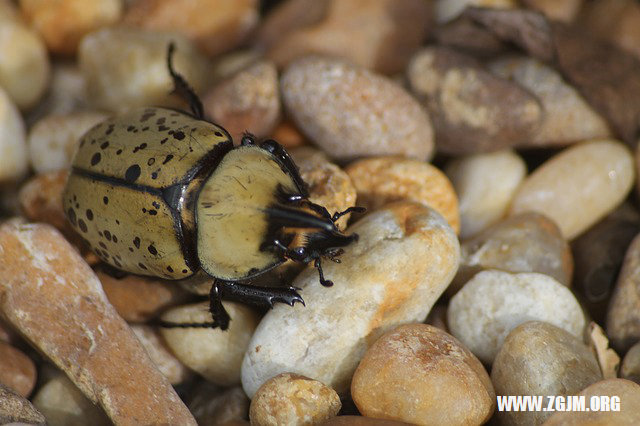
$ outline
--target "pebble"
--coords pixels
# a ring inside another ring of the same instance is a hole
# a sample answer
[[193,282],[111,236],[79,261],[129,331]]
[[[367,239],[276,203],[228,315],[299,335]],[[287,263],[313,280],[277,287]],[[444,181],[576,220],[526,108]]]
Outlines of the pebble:
[[431,308],[452,279],[459,261],[459,245],[454,232],[441,215],[426,206],[409,202],[398,202],[365,216],[347,231],[359,234],[359,241],[345,248],[345,253],[340,257],[341,263],[325,262],[323,266],[325,277],[335,283],[330,289],[319,285],[317,272],[309,267],[294,280],[292,285],[300,288],[307,307],[297,304],[293,307],[277,305],[265,315],[253,336],[243,362],[242,371],[242,385],[250,398],[266,380],[280,373],[287,372],[297,373],[322,382],[342,395],[348,390],[352,375],[368,347],[384,332],[400,324],[423,321]]
[[230,423],[235,422],[241,422],[248,418],[250,401],[240,386],[232,387],[222,391],[215,385],[209,382],[204,382],[194,389],[193,396],[188,402],[188,406],[191,412],[197,420],[199,426],[216,426],[220,425],[231,426]]
[[[507,337],[494,362],[491,377],[497,395],[574,395],[589,385],[603,379],[595,356],[577,336],[546,322],[529,321],[512,330]],[[502,424],[540,424],[553,413],[545,411],[504,411],[496,413]]]
[[537,128],[543,116],[542,106],[534,95],[517,84],[493,75],[472,57],[444,47],[429,47],[419,51],[413,58],[407,69],[407,75],[410,89],[428,110],[433,123],[438,151],[446,154],[461,155],[495,151],[515,146],[529,140],[533,131]]
[[76,233],[68,223],[63,209],[62,200],[62,194],[68,175],[68,170],[60,170],[58,171],[50,172],[37,175],[28,180],[20,189],[18,197],[22,213],[29,221],[47,223],[55,227],[66,235],[75,237]]
[[611,136],[611,131],[605,119],[596,112],[582,97],[576,89],[563,80],[558,71],[532,58],[518,56],[499,59],[488,64],[489,70],[497,76],[516,82],[536,96],[541,102],[544,112],[540,126],[535,130],[530,138],[518,146],[527,148],[565,145],[576,142],[592,139],[606,138]]
[[623,353],[633,345],[640,340],[640,289],[638,285],[638,276],[640,276],[640,235],[637,235],[628,247],[609,305],[606,322],[607,334],[613,346],[618,352]]
[[0,264],[5,266],[0,272],[0,312],[28,341],[66,373],[89,399],[101,405],[114,423],[120,424],[143,423],[167,423],[195,425],[194,420],[169,383],[155,367],[133,333],[108,302],[95,275],[74,249],[54,227],[42,224],[23,225],[14,223],[5,223],[0,228]]
[[376,419],[367,417],[357,416],[338,416],[330,419],[322,423],[322,426],[407,426],[407,423],[390,420]]
[[0,383],[0,423],[4,425],[17,424],[39,425],[43,426],[46,424],[45,417],[32,405],[30,401],[14,392]]
[[251,425],[260,426],[299,425],[308,425],[317,424],[337,415],[342,405],[338,394],[332,389],[321,382],[296,374],[284,373],[271,378],[258,389],[252,399],[250,409],[250,417]]
[[443,23],[448,22],[454,19],[463,12],[466,7],[474,6],[478,7],[504,9],[515,8],[519,6],[516,1],[512,0],[436,0],[435,7],[436,19],[438,23]]
[[367,352],[356,370],[351,387],[351,394],[360,412],[366,416],[402,421],[413,424],[427,425],[482,424],[489,420],[495,408],[496,397],[490,378],[479,360],[454,337],[439,329],[425,324],[410,324],[401,326],[379,338]]
[[77,111],[81,111],[89,108],[89,100],[86,93],[86,82],[84,76],[75,62],[54,62],[52,66],[51,78],[48,90],[41,102],[34,108],[30,111],[29,118],[33,122],[50,115],[65,115]]
[[[161,333],[171,351],[184,364],[208,380],[216,384],[224,386],[232,386],[240,383],[240,368],[244,354],[247,349],[250,339],[258,323],[258,315],[247,306],[232,302],[222,302],[231,319],[229,327],[225,332],[219,329],[199,328],[160,328]],[[209,311],[209,301],[172,308],[165,312],[160,319],[164,321],[177,323],[206,322],[211,322],[211,315]]]
[[257,25],[259,17],[258,0],[172,0],[168,1],[148,0],[137,0],[129,6],[122,21],[126,24],[153,31],[170,31],[180,33],[195,42],[207,55],[214,56],[232,49],[244,41]]
[[524,0],[523,2],[527,7],[538,11],[542,13],[550,19],[567,23],[573,22],[581,11],[585,0],[565,0],[561,1],[553,0]]
[[[191,42],[175,33],[163,33],[116,27],[93,32],[82,40],[78,52],[78,62],[86,83],[87,96],[94,108],[117,111],[138,106],[173,106],[184,105],[170,95],[173,85],[166,66],[167,56],[167,49],[171,41],[175,42],[174,67],[189,83],[198,94],[205,85],[207,80],[206,60]],[[127,58],[127,60],[114,61],[113,58]]]
[[277,141],[288,150],[301,147],[307,144],[306,138],[302,134],[290,121],[285,119],[278,124],[271,134],[271,138]]
[[612,2],[605,0],[596,0],[586,3],[579,17],[579,23],[584,25],[585,29],[597,37],[605,39],[640,58],[640,6],[635,0],[619,0]]
[[620,369],[620,377],[634,382],[640,384],[640,341],[631,347],[627,352],[624,357]]
[[221,83],[205,94],[203,101],[205,112],[212,120],[225,128],[231,135],[233,140],[238,143],[245,132],[253,133],[258,139],[265,138],[274,130],[280,119],[281,109],[279,94],[279,85],[277,69],[272,62],[260,61],[237,73]]
[[336,59],[313,56],[294,61],[285,71],[281,79],[281,89],[285,108],[296,124],[311,140],[334,158],[345,161],[363,156],[398,155],[424,160],[432,157],[434,146],[433,133],[429,117],[420,105],[401,87],[385,77]]
[[61,0],[53,2],[38,0],[20,0],[19,4],[23,16],[31,26],[35,28],[42,36],[49,50],[54,53],[71,56],[76,53],[79,43],[84,36],[101,28],[115,23],[121,18],[123,6],[123,0],[103,0],[99,1],[73,0]]
[[477,273],[451,300],[447,312],[447,318],[450,332],[474,353],[481,360],[487,364],[492,363],[505,338],[510,331],[524,322],[533,320],[546,321],[567,331],[576,336],[581,336],[585,327],[585,318],[578,302],[568,289],[553,278],[539,273],[511,273],[495,270],[488,270]]
[[98,269],[97,274],[108,300],[125,321],[135,323],[143,323],[155,318],[168,308],[184,303],[188,300],[189,294],[174,282],[155,278],[132,275],[127,275],[122,278],[116,278]]
[[32,167],[36,173],[41,173],[60,170],[69,168],[81,137],[90,129],[107,118],[107,114],[95,111],[83,111],[62,115],[49,115],[39,120],[30,128],[27,139]]
[[360,160],[350,164],[345,169],[356,189],[358,197],[358,205],[366,208],[371,211],[375,210],[390,202],[405,200],[423,203],[430,206],[444,217],[457,234],[460,230],[460,222],[457,196],[449,179],[436,167],[428,163],[416,160],[393,157],[380,157]]
[[[587,408],[592,398],[601,401],[600,410],[556,412],[545,422],[543,426],[568,426],[625,425],[632,426],[640,424],[640,385],[623,379],[610,379],[597,382],[583,389],[578,395],[584,395]],[[609,401],[608,407],[613,408],[612,397],[619,397],[619,411],[605,410],[603,405],[605,398]]]
[[599,140],[578,144],[566,149],[550,158],[526,178],[518,190],[511,205],[510,214],[515,214],[529,210],[541,212],[555,221],[559,226],[565,238],[571,240],[585,231],[617,207],[627,196],[634,182],[634,168],[631,153],[622,143],[612,140]]
[[20,180],[27,173],[28,167],[28,155],[26,142],[25,127],[23,120],[17,108],[11,100],[4,89],[0,86],[0,183],[3,183]]
[[286,3],[267,16],[257,36],[258,47],[266,50],[266,55],[282,67],[288,64],[295,59],[310,54],[319,54],[343,58],[357,65],[385,74],[397,73],[403,70],[414,51],[420,47],[432,26],[432,12],[430,3],[419,0],[382,0],[374,2],[359,0],[332,0],[321,2],[321,5],[312,5],[306,0],[294,0]]
[[4,385],[21,396],[26,398],[30,395],[35,385],[36,379],[36,366],[32,360],[20,350],[4,342],[0,342],[0,360],[2,360],[0,364],[0,384]]
[[557,225],[545,216],[534,212],[520,214],[506,219],[494,225],[472,238],[464,241],[461,245],[461,259],[460,266],[452,284],[447,290],[450,295],[459,289],[477,273],[483,270],[494,269],[515,273],[524,272],[534,272],[547,275],[557,280],[561,284],[568,287],[572,284],[573,260],[571,248],[563,238]]
[[41,98],[47,88],[50,76],[50,64],[45,45],[38,35],[32,30],[17,20],[3,20],[0,26],[0,86],[5,89],[19,109],[24,110],[32,108]]

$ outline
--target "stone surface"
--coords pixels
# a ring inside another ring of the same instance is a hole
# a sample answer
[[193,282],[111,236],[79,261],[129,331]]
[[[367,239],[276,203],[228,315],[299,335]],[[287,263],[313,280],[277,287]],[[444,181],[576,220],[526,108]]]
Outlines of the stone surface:
[[245,131],[251,133],[259,139],[263,139],[272,132],[280,119],[281,111],[278,75],[274,64],[267,61],[261,61],[250,66],[218,84],[203,97],[203,105],[206,113],[213,121],[226,129],[236,143],[240,142]]
[[0,383],[21,396],[26,398],[31,394],[36,382],[36,367],[34,363],[28,356],[18,349],[4,342],[0,342],[0,379]]
[[401,71],[405,66],[411,55],[424,41],[431,26],[432,11],[430,3],[419,0],[384,0],[373,2],[365,0],[331,0],[325,1],[291,0],[282,4],[267,16],[259,31],[257,38],[258,47],[266,50],[266,55],[283,67],[295,59],[310,54],[322,54],[335,57],[340,57],[359,65],[382,73],[389,74]]
[[408,425],[407,423],[390,420],[376,419],[367,417],[355,416],[345,416],[340,416],[334,417],[320,424],[323,426],[404,426]]
[[301,147],[307,144],[306,138],[302,134],[289,120],[284,120],[278,124],[271,134],[271,138],[277,141],[288,150]]
[[510,331],[522,323],[535,320],[548,322],[561,328],[576,336],[582,336],[585,325],[585,317],[576,299],[568,289],[549,276],[536,273],[511,273],[494,270],[487,270],[477,274],[451,299],[447,313],[447,318],[450,332],[484,362],[491,364]]
[[[83,39],[79,47],[78,62],[86,83],[87,97],[95,108],[114,111],[141,106],[176,106],[180,105],[187,109],[177,98],[170,96],[173,86],[167,67],[167,49],[171,41],[175,42],[174,67],[189,83],[197,93],[201,91],[207,81],[205,60],[192,43],[175,33],[162,33],[117,27],[95,31]],[[126,58],[126,60],[113,60],[113,58]]]
[[555,155],[544,163],[525,179],[516,194],[511,205],[510,215],[530,210],[537,211],[548,216],[558,224],[565,238],[572,240],[613,210],[625,199],[631,188],[635,175],[632,156],[628,150],[622,143],[611,140],[600,140],[577,144]]
[[457,233],[460,231],[460,225],[457,196],[451,183],[441,171],[429,163],[414,160],[395,157],[380,157],[360,160],[352,163],[345,169],[356,189],[358,196],[358,205],[366,208],[371,211],[379,208],[387,203],[402,200],[420,202],[431,207],[440,213]]
[[[240,384],[240,368],[251,337],[259,321],[257,314],[245,305],[231,302],[222,302],[231,319],[229,327],[225,332],[219,329],[197,328],[161,328],[160,331],[169,348],[181,362],[213,383],[225,386]],[[203,302],[173,308],[165,312],[161,318],[165,321],[177,323],[199,323],[212,321],[208,302]]]
[[605,39],[633,53],[636,57],[640,57],[640,6],[636,1],[630,0],[617,0],[613,1],[601,0],[587,2],[580,15],[578,22],[586,27],[586,29],[595,35]]
[[517,7],[517,3],[513,0],[436,0],[435,4],[436,18],[439,23],[447,22],[456,18],[467,7],[472,6],[503,9],[513,8]]
[[[594,356],[578,337],[548,323],[536,321],[530,321],[512,330],[507,337],[494,362],[491,377],[497,395],[573,395],[602,378],[598,364]],[[503,424],[540,424],[553,413],[544,411],[503,411],[496,414]]]
[[91,400],[100,404],[114,423],[122,424],[147,423],[172,423],[195,425],[195,421],[162,374],[155,367],[130,329],[108,302],[98,280],[89,267],[60,233],[50,226],[41,224],[27,225],[10,223],[0,226],[0,307],[3,316],[40,351],[66,372],[80,390]]
[[433,133],[429,118],[423,109],[404,89],[382,76],[339,60],[314,56],[301,59],[292,63],[285,71],[281,79],[281,88],[285,108],[296,124],[311,140],[336,159],[347,160],[362,156],[387,155],[399,155],[425,160],[433,155]]
[[287,373],[282,373],[268,380],[258,389],[252,399],[250,409],[250,420],[252,425],[261,426],[296,425],[308,425],[317,424],[329,418],[336,416],[342,405],[337,393],[331,388],[320,382],[297,374]]
[[242,384],[249,397],[268,379],[282,372],[293,372],[321,381],[341,393],[347,391],[355,368],[368,347],[384,332],[400,324],[423,321],[430,309],[449,283],[458,265],[459,247],[455,233],[440,215],[426,206],[409,202],[399,202],[367,215],[347,231],[359,234],[359,241],[345,248],[340,264],[325,262],[323,266],[325,277],[335,282],[332,288],[324,288],[319,284],[317,271],[308,268],[295,279],[292,285],[300,288],[307,307],[297,304],[293,307],[278,304],[263,318],[251,341],[242,365]]
[[33,406],[29,400],[15,393],[0,383],[0,424],[7,425],[14,424],[45,425],[45,417]]
[[454,187],[455,191],[459,198],[459,207],[461,226],[460,235],[462,239],[471,237],[499,220],[506,214],[509,205],[518,187],[526,175],[526,165],[520,156],[511,150],[504,150],[491,153],[479,154],[464,156],[453,159],[448,162],[444,170]]
[[461,260],[458,272],[451,285],[447,290],[449,294],[453,294],[478,272],[489,269],[495,269],[513,273],[526,272],[534,272],[547,275],[557,280],[560,284],[569,287],[572,281],[573,263],[571,248],[563,238],[556,224],[545,216],[538,213],[531,212],[517,215],[506,219],[486,229],[474,237],[464,241],[461,245]]
[[258,22],[258,0],[139,0],[132,3],[126,12],[123,20],[126,24],[153,31],[168,31],[180,33],[197,43],[200,48],[209,55],[214,56],[234,48],[250,34]]
[[0,86],[0,183],[3,183],[20,180],[25,175],[28,169],[28,154],[26,142],[25,127],[22,117],[4,89]]
[[72,0],[60,0],[53,2],[45,0],[19,0],[22,15],[42,36],[49,50],[57,54],[72,55],[76,53],[80,40],[86,35],[102,27],[116,23],[122,16],[123,0],[104,0],[98,1]]
[[640,341],[631,347],[627,352],[624,357],[620,369],[620,377],[634,382],[640,384]]
[[231,422],[241,422],[248,418],[250,401],[240,386],[233,387],[222,391],[215,385],[208,382],[204,382],[193,390],[193,397],[188,400],[188,406],[191,412],[197,420],[199,426],[216,426],[220,425],[231,426]]
[[62,202],[62,192],[68,176],[68,170],[61,170],[34,176],[21,187],[18,196],[22,213],[29,220],[35,222],[44,222],[52,225],[67,235],[76,235],[72,227],[68,225],[63,209]]
[[29,117],[33,122],[50,115],[63,115],[82,110],[89,109],[89,100],[87,100],[85,79],[76,62],[71,63],[66,62],[54,62],[52,65],[51,77],[49,87],[44,97],[40,103],[30,111]]
[[523,2],[526,7],[532,9],[539,11],[549,18],[554,20],[568,23],[573,22],[578,15],[584,3],[584,0],[524,0]]
[[356,370],[351,387],[351,394],[360,412],[365,416],[403,421],[413,424],[426,425],[481,424],[489,420],[495,408],[495,394],[489,377],[479,360],[454,337],[435,327],[423,324],[407,324],[383,335],[367,352]]
[[615,378],[617,377],[621,359],[613,349],[609,347],[609,341],[602,328],[592,320],[588,325],[585,331],[585,337],[584,339],[589,348],[595,355],[599,365],[602,375],[604,379]]

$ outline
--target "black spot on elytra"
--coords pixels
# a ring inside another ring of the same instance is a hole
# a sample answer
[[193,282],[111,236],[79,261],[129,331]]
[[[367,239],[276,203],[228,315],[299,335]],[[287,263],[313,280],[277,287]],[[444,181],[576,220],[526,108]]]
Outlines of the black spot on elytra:
[[120,223],[118,219],[115,220],[115,221],[117,225],[120,225]]
[[92,221],[94,216],[92,211],[91,209],[87,209],[85,213],[88,220]]
[[104,237],[109,241],[112,241],[112,237],[110,232],[108,230],[104,230],[103,233],[104,233]]
[[166,156],[162,164],[166,164],[173,159],[174,156],[171,154],[170,154]]
[[214,135],[218,137],[223,137],[223,134],[221,132],[217,131],[213,133],[215,134]]
[[157,215],[157,211],[152,209],[150,211],[149,209],[149,214],[153,216]]
[[152,203],[153,207],[156,207],[154,208],[159,209],[160,205],[158,202],[154,201]]
[[167,268],[166,268],[170,273],[174,272],[173,268],[171,266],[167,266]]
[[105,135],[108,135],[112,133],[114,129],[114,124],[110,124],[107,129],[105,133]]
[[142,128],[141,131],[145,132],[149,130],[149,126],[146,126]]
[[67,215],[69,220],[73,226],[76,226],[77,224],[77,219],[75,210],[73,208],[69,208],[67,212]]
[[135,250],[131,247],[128,248],[130,252],[133,252]]
[[149,245],[148,248],[149,253],[155,256],[158,254],[157,250],[153,245]]
[[101,160],[101,155],[100,153],[96,153],[92,156],[91,161],[91,165],[94,166],[98,164]]
[[152,172],[151,177],[151,178],[155,180],[156,178],[157,180],[158,174],[157,172],[156,172]]
[[103,235],[102,231],[99,231],[98,233],[100,237],[103,237]]
[[100,146],[100,148],[104,150],[105,149],[109,146],[109,142],[107,141],[103,142]]
[[113,261],[116,266],[120,268],[121,267],[122,267],[121,261],[120,263],[118,260],[119,259],[114,258]]
[[113,242],[116,243],[118,242],[117,236],[114,234],[113,233],[112,238]]
[[144,264],[140,262],[138,265],[139,267],[145,270],[147,270],[147,268]]
[[130,183],[132,183],[136,181],[139,177],[141,172],[140,166],[138,164],[134,164],[127,169],[125,173],[125,180]]
[[88,231],[87,225],[86,224],[83,219],[79,219],[78,221],[78,225],[81,231],[85,233]]
[[148,159],[147,164],[148,166],[152,166],[155,162],[155,157],[154,159],[153,157]]
[[122,149],[118,149],[116,152],[116,155],[120,155],[122,153]]
[[159,125],[158,127],[158,131],[161,132],[165,131],[170,130],[170,127],[165,126],[163,125]]
[[75,203],[75,207],[79,209],[79,203]]
[[82,148],[85,144],[86,141],[84,139],[82,140],[81,141],[79,146]]
[[139,237],[135,237],[133,241],[134,246],[139,249],[140,247],[140,239]]
[[109,200],[107,196],[104,196],[103,198],[103,202],[106,206],[108,204]]
[[187,269],[183,269],[182,272],[184,274],[188,273],[188,270]]
[[155,115],[155,111],[151,110],[147,110],[142,116],[140,119],[140,122],[144,122],[146,121]]
[[107,248],[106,244],[104,242],[100,241],[99,243],[100,247],[104,248],[105,249]]
[[173,133],[173,135],[174,139],[181,140],[182,140],[186,137],[185,136],[184,132],[180,131]]
[[131,125],[127,127],[126,131],[128,132],[132,132],[136,129],[135,126]]
[[133,153],[135,153],[146,148],[147,147],[147,143],[143,143],[140,145],[135,147],[133,151]]
[[142,208],[142,212],[145,213],[147,213],[147,209],[146,208]]
[[166,119],[165,117],[161,117],[157,119],[156,122],[157,125],[161,125],[165,123]]
[[163,138],[160,142],[161,145],[167,142],[168,138]]

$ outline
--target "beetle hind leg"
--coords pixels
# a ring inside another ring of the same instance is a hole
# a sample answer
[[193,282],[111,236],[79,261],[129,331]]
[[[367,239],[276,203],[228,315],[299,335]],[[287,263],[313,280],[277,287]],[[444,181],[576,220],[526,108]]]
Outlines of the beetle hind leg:
[[221,302],[221,284],[223,283],[217,280],[213,284],[210,293],[210,303],[209,310],[212,316],[213,322],[189,323],[178,323],[163,321],[162,320],[156,321],[156,324],[164,328],[219,328],[222,330],[228,329],[230,318]]
[[182,75],[175,71],[173,64],[173,55],[175,51],[175,45],[172,41],[168,46],[167,55],[167,66],[174,85],[173,92],[187,101],[194,116],[199,119],[204,120],[204,109],[201,101],[194,91],[189,85]]

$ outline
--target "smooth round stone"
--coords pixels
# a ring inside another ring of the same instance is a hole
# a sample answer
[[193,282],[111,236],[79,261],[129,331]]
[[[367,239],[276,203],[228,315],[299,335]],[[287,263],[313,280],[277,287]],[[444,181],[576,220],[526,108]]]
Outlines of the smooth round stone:
[[340,263],[324,262],[324,276],[335,283],[330,289],[319,285],[317,272],[309,267],[295,279],[292,285],[300,288],[307,307],[297,304],[292,307],[280,304],[266,314],[253,336],[243,362],[241,383],[250,398],[266,380],[280,373],[293,372],[321,381],[342,394],[348,390],[353,373],[368,347],[384,332],[401,324],[424,321],[430,309],[452,279],[459,262],[459,245],[453,230],[437,212],[426,206],[409,202],[399,202],[367,215],[347,231],[359,234],[359,241],[346,247]]
[[0,183],[19,180],[25,175],[28,169],[28,153],[27,149],[24,122],[19,112],[3,88],[0,86]]
[[[79,46],[78,57],[79,66],[86,81],[87,97],[94,107],[114,111],[141,106],[155,105],[168,106],[185,105],[170,95],[173,84],[167,69],[167,48],[171,42],[175,42],[174,67],[198,93],[205,86],[207,79],[206,60],[197,50],[195,46],[179,34],[152,32],[121,27],[113,27],[94,32],[84,38]],[[126,60],[113,60],[113,58],[126,58]]]
[[397,155],[425,160],[432,156],[434,147],[433,133],[429,117],[417,101],[401,87],[385,77],[336,59],[313,56],[295,61],[286,69],[281,79],[282,96],[287,111],[299,127],[311,140],[336,159],[348,160],[363,156]]
[[[510,332],[494,361],[491,377],[497,395],[574,395],[589,385],[603,379],[595,355],[582,342],[580,338],[546,322],[531,321],[521,325]],[[553,413],[542,411],[503,411],[496,414],[504,424],[540,424]],[[543,404],[549,403],[547,399]]]
[[526,175],[526,165],[520,156],[511,150],[503,150],[490,153],[470,155],[456,158],[448,162],[444,170],[454,187],[459,199],[459,207],[461,226],[460,237],[464,239],[473,236],[490,225],[496,222],[506,214],[509,205],[518,187]]
[[21,396],[28,397],[35,386],[36,378],[36,367],[33,361],[21,351],[7,343],[0,342],[0,378],[0,383],[4,385]]
[[628,350],[623,359],[620,368],[620,377],[634,382],[640,384],[640,342],[635,344]]
[[270,379],[258,389],[252,399],[249,414],[251,425],[260,426],[299,425],[317,424],[337,415],[342,405],[339,396],[334,390],[322,383],[297,374],[284,373]]
[[150,358],[158,369],[167,379],[173,386],[184,382],[193,376],[192,372],[172,354],[160,335],[160,333],[151,326],[137,324],[139,325],[131,325],[131,329],[145,349]]
[[495,393],[488,375],[479,360],[454,337],[435,327],[424,324],[407,324],[387,333],[377,340],[367,352],[355,372],[351,387],[351,394],[360,412],[365,416],[402,421],[412,424],[427,425],[482,424],[489,420],[495,408]]
[[525,322],[535,320],[548,322],[561,328],[576,336],[581,336],[585,326],[585,318],[580,306],[570,290],[549,276],[536,273],[511,273],[494,270],[486,270],[478,273],[451,299],[447,313],[448,324],[451,333],[473,352],[481,360],[488,364],[492,363],[506,336],[512,329]]
[[72,62],[53,62],[50,83],[47,92],[42,100],[31,112],[29,118],[34,121],[50,115],[65,115],[77,111],[81,111],[89,109],[89,101],[86,94],[86,81],[76,62]]
[[416,160],[393,157],[380,157],[360,160],[350,164],[345,170],[351,179],[356,189],[358,196],[358,206],[364,207],[368,210],[375,210],[387,203],[402,200],[420,202],[431,207],[443,216],[456,232],[460,232],[460,225],[457,196],[451,183],[445,175],[436,167],[428,163]]
[[[258,315],[248,307],[234,302],[222,302],[231,319],[229,327],[225,332],[219,329],[201,328],[160,328],[161,333],[170,349],[180,361],[210,381],[219,385],[228,386],[240,383],[240,369],[243,357],[253,333],[258,323]],[[212,322],[208,301],[174,308],[164,313],[161,317],[163,321],[178,323],[195,323]]]
[[565,238],[572,240],[613,210],[625,199],[633,184],[635,175],[632,156],[628,149],[622,143],[611,140],[598,140],[575,145],[550,158],[525,179],[516,194],[511,205],[510,214],[515,214],[530,210],[542,213],[554,220],[559,226]]
[[81,137],[94,126],[107,118],[108,114],[95,111],[83,111],[64,115],[50,115],[36,122],[29,131],[27,141],[29,148],[31,164],[36,173],[55,171],[69,168]]
[[447,292],[452,294],[460,288],[479,271],[493,269],[516,273],[523,272],[534,272],[548,275],[567,287],[571,286],[573,267],[572,249],[562,236],[558,227],[553,221],[538,213],[531,212],[517,215],[506,219],[486,229],[476,236],[468,240],[463,241],[461,245],[461,262],[457,274]]
[[217,425],[231,426],[237,422],[245,421],[248,417],[250,401],[240,386],[233,387],[222,391],[215,385],[209,382],[203,382],[193,390],[192,397],[187,400],[189,409],[197,421],[199,426],[219,426]]
[[18,197],[22,214],[29,220],[33,222],[42,222],[51,224],[62,232],[69,236],[75,236],[76,232],[68,223],[62,205],[62,193],[67,180],[68,174],[68,170],[60,170],[53,172],[45,173],[37,175],[28,180],[19,190]]
[[259,139],[265,138],[272,132],[280,119],[281,111],[278,75],[275,65],[268,61],[260,61],[239,72],[222,82],[204,95],[203,102],[205,113],[229,132],[234,141],[240,141],[245,132],[251,133]]
[[[597,398],[600,402],[600,411],[576,411],[556,412],[545,422],[543,426],[578,426],[625,425],[632,426],[640,424],[640,385],[627,380],[615,378],[596,382],[577,394],[586,397],[585,405],[589,408],[589,400]],[[611,402],[613,397],[619,398],[618,410],[614,411]],[[609,401],[610,411],[604,410],[605,399]]]
[[4,20],[0,25],[0,86],[4,88],[15,103],[22,111],[34,106],[44,94],[50,78],[50,64],[45,46],[38,34],[24,25],[18,20]]
[[443,23],[448,22],[454,19],[463,12],[465,8],[471,6],[491,8],[502,9],[509,9],[518,7],[518,3],[513,0],[436,0],[435,5],[436,19],[438,23]]
[[46,424],[45,417],[32,405],[30,401],[14,392],[0,383],[0,421],[4,425],[36,425],[43,426]]
[[523,147],[532,147],[566,145],[570,143],[592,139],[611,137],[611,132],[605,119],[596,112],[582,97],[576,89],[563,80],[558,71],[532,58],[519,56],[499,59],[488,64],[489,70],[500,77],[514,81],[533,93],[541,101],[544,112],[542,122],[530,139],[519,145]]
[[606,329],[613,347],[620,352],[623,353],[634,344],[640,340],[640,287],[637,282],[640,275],[640,234],[634,238],[627,250],[610,303],[607,314]]
[[123,6],[123,0],[103,0],[97,1],[75,0],[59,0],[54,2],[38,0],[19,0],[22,16],[41,34],[50,51],[58,54],[71,55],[75,54],[80,40],[86,35],[102,27],[116,23],[121,17]]

